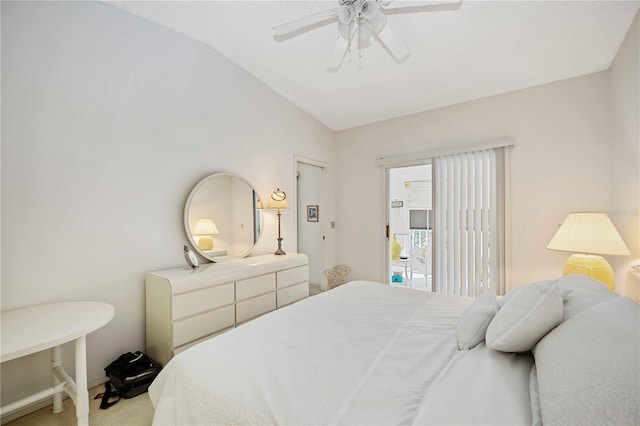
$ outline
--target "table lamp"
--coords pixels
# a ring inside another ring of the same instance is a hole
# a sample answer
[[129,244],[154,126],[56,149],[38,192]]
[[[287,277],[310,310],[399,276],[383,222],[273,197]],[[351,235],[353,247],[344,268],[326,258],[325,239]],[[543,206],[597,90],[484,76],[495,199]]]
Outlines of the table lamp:
[[267,209],[277,209],[278,225],[278,248],[274,255],[282,255],[286,254],[281,247],[281,243],[283,239],[281,236],[281,209],[288,209],[289,207],[286,195],[286,193],[277,188],[271,195],[268,202]]
[[207,218],[199,219],[195,226],[193,231],[193,235],[199,236],[198,244],[199,248],[204,251],[213,249],[213,240],[212,235],[219,234],[219,232],[215,224],[212,219]]
[[615,290],[615,281],[613,271],[608,262],[598,254],[609,255],[630,255],[630,252],[609,217],[603,213],[585,213],[570,213],[563,222],[548,245],[548,249],[573,252],[579,252],[570,256],[563,267],[563,275],[580,274],[588,276],[603,283],[611,290]]

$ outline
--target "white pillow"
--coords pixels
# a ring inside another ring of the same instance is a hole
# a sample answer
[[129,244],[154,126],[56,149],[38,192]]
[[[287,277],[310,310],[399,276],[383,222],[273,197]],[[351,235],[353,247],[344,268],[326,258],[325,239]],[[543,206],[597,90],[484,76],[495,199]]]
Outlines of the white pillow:
[[563,298],[557,283],[553,283],[550,287],[546,282],[527,285],[511,297],[501,308],[490,323],[486,333],[486,343],[487,347],[505,352],[525,352],[531,350],[539,340],[563,320]]
[[563,321],[566,321],[580,312],[592,306],[609,300],[618,296],[617,294],[609,290],[605,285],[586,276],[574,274],[565,276],[556,280],[563,294],[564,304],[563,317]]
[[[567,302],[566,301],[573,291],[573,289],[562,284],[564,278],[560,278],[556,280],[539,281],[528,285],[535,285],[542,289],[545,289],[549,287],[555,282],[557,282],[562,294],[563,301]],[[498,309],[505,305],[508,300],[515,295],[526,286],[522,286],[511,290],[503,296],[498,299]],[[601,284],[600,285],[603,289],[608,292],[605,286]],[[589,277],[584,276],[588,281]],[[574,278],[578,275],[573,275]]]
[[496,313],[498,307],[495,293],[491,292],[487,292],[478,297],[477,300],[466,308],[459,318],[457,325],[457,336],[458,346],[460,350],[467,350],[472,348],[484,341],[486,332],[489,325]]
[[638,329],[640,322],[640,306],[629,299],[614,294],[614,298],[585,309],[561,324],[541,340],[533,350],[537,372],[540,405],[543,425],[640,425],[640,334]]
[[[498,299],[498,309],[502,308],[506,303],[510,299],[519,293],[523,289],[527,287],[527,285],[519,287],[515,288],[506,293],[505,295]],[[551,286],[553,282],[552,280],[544,280],[546,281],[541,281],[529,284],[528,285],[534,285],[540,288],[547,287]]]

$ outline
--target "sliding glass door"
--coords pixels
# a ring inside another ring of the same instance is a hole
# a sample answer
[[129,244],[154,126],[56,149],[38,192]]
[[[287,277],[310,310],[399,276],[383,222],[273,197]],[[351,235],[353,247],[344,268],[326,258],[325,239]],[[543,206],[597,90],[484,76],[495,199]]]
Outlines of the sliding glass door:
[[430,162],[424,164],[404,167],[395,167],[387,169],[388,194],[387,201],[388,230],[389,234],[387,251],[388,267],[388,281],[391,285],[430,291],[432,290],[432,234],[433,230],[432,189],[432,170]]
[[498,294],[504,294],[505,285],[504,272],[504,198],[504,148],[496,148],[443,156],[434,158],[435,202],[435,248],[438,258],[435,269],[434,291],[451,294],[475,297],[486,291],[494,291]]
[[387,196],[386,201],[387,229],[387,278],[391,285],[437,292],[475,297],[486,291],[494,291],[498,294],[504,294],[506,283],[506,184],[507,180],[505,147],[496,147],[433,157],[417,165],[401,166],[386,165]]

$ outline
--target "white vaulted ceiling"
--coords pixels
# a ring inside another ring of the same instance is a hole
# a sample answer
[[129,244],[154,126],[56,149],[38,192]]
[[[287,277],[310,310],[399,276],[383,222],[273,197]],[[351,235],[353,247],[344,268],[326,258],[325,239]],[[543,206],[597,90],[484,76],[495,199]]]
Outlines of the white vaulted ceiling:
[[337,73],[327,73],[327,62],[337,37],[337,24],[327,25],[282,42],[274,41],[272,27],[336,6],[337,1],[175,1],[109,2],[115,6],[206,43],[324,124],[334,130],[339,130],[608,69],[640,5],[640,1],[464,1],[458,10],[390,15],[386,24],[410,47],[411,56],[401,64],[396,64],[378,44],[363,50],[361,59],[355,51],[347,58]]

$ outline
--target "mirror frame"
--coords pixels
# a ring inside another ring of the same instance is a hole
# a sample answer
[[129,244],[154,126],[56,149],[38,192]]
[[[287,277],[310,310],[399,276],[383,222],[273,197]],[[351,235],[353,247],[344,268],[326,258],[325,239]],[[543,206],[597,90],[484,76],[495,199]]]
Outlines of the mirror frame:
[[[254,193],[261,206],[262,201],[254,186],[250,184],[247,180],[235,174],[226,172],[218,172],[209,175],[201,179],[191,190],[185,202],[183,214],[183,222],[185,233],[190,244],[197,253],[204,258],[214,263],[243,258],[247,256],[254,248],[262,236],[264,224],[264,216],[261,216],[259,226],[260,232],[253,244],[247,251],[239,255],[220,257],[215,257],[205,254],[193,237],[189,224],[189,210],[193,199],[198,190],[206,183],[210,180],[216,177],[226,176],[238,179],[246,184]],[[255,211],[254,211],[253,230],[254,236],[256,233],[256,228]],[[261,210],[257,206],[254,210]]]

